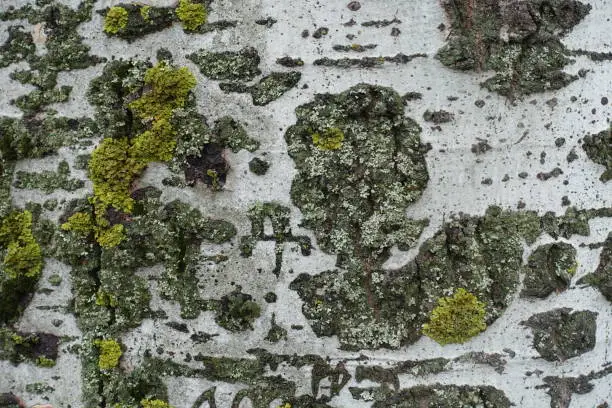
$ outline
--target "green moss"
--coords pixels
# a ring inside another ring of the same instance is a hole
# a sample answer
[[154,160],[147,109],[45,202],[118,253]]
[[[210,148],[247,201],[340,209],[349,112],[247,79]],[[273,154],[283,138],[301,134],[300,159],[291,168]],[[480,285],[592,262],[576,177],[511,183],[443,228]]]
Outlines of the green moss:
[[178,6],[176,9],[176,14],[178,18],[182,23],[185,30],[190,31],[196,30],[206,23],[207,13],[205,6],[200,3],[194,3],[190,0],[179,0]]
[[127,138],[117,139],[109,138],[105,138],[93,152],[89,165],[89,176],[94,185],[94,192],[95,202],[99,205],[100,211],[104,211],[107,207],[111,206],[118,210],[130,213],[133,202],[129,195],[129,189],[134,179],[142,170],[144,167],[133,158],[129,156],[129,150],[130,144]]
[[122,7],[116,6],[110,8],[107,12],[104,21],[104,32],[111,34],[115,34],[126,27],[128,22],[128,11]]
[[94,343],[99,349],[99,356],[98,365],[101,370],[109,370],[118,366],[120,357],[121,357],[122,353],[120,344],[116,340],[110,339],[105,339],[103,340],[95,340]]
[[459,288],[451,297],[440,298],[438,301],[438,306],[434,308],[430,316],[429,322],[423,325],[423,333],[443,345],[450,343],[463,343],[486,329],[485,316],[485,304],[481,302],[472,294],[468,292],[463,288]]
[[336,150],[341,148],[344,138],[344,134],[341,129],[337,128],[329,128],[320,133],[318,132],[312,134],[312,140],[313,144],[322,150]]

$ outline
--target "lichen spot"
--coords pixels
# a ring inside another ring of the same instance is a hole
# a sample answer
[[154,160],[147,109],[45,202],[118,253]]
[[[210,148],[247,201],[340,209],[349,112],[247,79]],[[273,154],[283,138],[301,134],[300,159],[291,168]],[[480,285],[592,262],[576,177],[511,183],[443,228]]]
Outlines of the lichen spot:
[[458,288],[452,296],[440,298],[437,305],[431,313],[429,322],[423,325],[423,333],[442,345],[450,343],[463,343],[486,329],[485,316],[485,303],[479,301],[476,296],[462,288]]
[[313,144],[322,150],[336,150],[341,148],[344,138],[344,134],[342,130],[336,127],[332,127],[327,129],[320,133],[318,132],[312,134],[312,138]]
[[193,3],[189,0],[180,0],[177,8],[176,9],[176,14],[183,26],[185,30],[194,31],[206,23],[207,16],[207,12],[203,4]]
[[109,34],[115,34],[126,27],[128,22],[128,11],[121,7],[116,6],[110,8],[107,13],[105,17],[103,31]]

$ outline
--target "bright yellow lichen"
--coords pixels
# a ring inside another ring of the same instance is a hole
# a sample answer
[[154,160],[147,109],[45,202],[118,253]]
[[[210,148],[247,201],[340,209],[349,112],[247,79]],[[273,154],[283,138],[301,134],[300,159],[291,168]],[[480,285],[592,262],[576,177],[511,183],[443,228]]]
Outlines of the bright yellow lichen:
[[201,26],[206,23],[207,16],[207,12],[203,4],[199,3],[194,3],[189,0],[180,0],[177,8],[176,9],[176,14],[186,30],[193,31],[197,29]]
[[144,399],[140,401],[142,408],[174,408],[166,402],[158,399],[153,400],[149,399]]
[[329,128],[320,133],[318,132],[312,134],[312,138],[313,144],[322,150],[336,150],[341,148],[344,138],[344,134],[341,129],[334,127],[333,128]]
[[99,351],[99,356],[98,365],[101,370],[108,370],[117,367],[122,353],[120,344],[116,341],[112,339],[106,339],[102,340],[95,340],[94,345],[98,347]]
[[6,253],[3,261],[4,267],[4,273],[11,279],[16,279],[20,277],[32,278],[37,279],[40,275],[43,264],[42,254],[40,246],[36,241],[32,233],[32,213],[26,210],[22,212],[13,212],[3,219],[0,225],[0,245],[6,248]]
[[110,8],[107,13],[105,17],[103,30],[107,33],[111,34],[115,34],[119,31],[127,26],[129,13],[125,8],[116,6]]
[[460,287],[452,296],[438,299],[438,305],[431,313],[429,322],[423,325],[423,333],[443,345],[450,343],[463,343],[486,329],[485,316],[485,304],[481,302],[472,294]]

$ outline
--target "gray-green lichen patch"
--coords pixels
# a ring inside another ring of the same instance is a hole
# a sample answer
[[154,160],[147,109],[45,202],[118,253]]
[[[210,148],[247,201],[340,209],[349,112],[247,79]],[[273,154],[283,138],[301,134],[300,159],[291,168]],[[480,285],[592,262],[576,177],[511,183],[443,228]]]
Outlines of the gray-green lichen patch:
[[326,57],[315,60],[313,63],[316,66],[336,67],[343,68],[369,68],[382,66],[386,63],[405,64],[416,58],[426,58],[428,54],[420,53],[408,55],[400,53],[393,56],[368,57],[358,58],[348,58],[334,59]]
[[[118,336],[130,328],[137,327],[145,317],[154,317],[149,305],[150,295],[147,283],[142,277],[136,275],[137,268],[161,264],[165,267],[159,280],[160,296],[180,304],[182,317],[194,318],[204,309],[212,309],[216,301],[206,303],[199,295],[195,273],[201,258],[199,250],[202,240],[214,243],[227,242],[237,232],[231,223],[206,218],[186,204],[178,201],[162,204],[159,199],[161,192],[150,186],[133,192],[132,197],[135,201],[133,211],[129,218],[117,213],[109,214],[113,222],[123,223],[125,230],[125,238],[117,247],[101,248],[96,242],[92,233],[83,235],[77,232],[57,232],[54,237],[55,257],[72,266],[71,276],[75,299],[73,309],[79,326],[84,333],[84,347],[81,356],[82,361],[84,402],[86,406],[101,406],[104,401],[137,405],[140,400],[149,394],[164,398],[168,397],[156,371],[150,372],[144,365],[129,373],[116,369],[102,373],[97,364],[98,355],[92,341],[102,333],[106,336]],[[92,213],[91,203],[84,199],[70,202],[65,212],[60,218],[60,223],[76,212]]]
[[89,54],[89,47],[83,43],[82,39],[77,30],[80,24],[90,20],[95,0],[85,0],[75,9],[54,1],[37,2],[36,6],[27,5],[17,9],[10,7],[0,13],[0,20],[27,19],[31,25],[40,25],[44,31],[44,40],[46,53],[39,55],[28,45],[32,39],[31,34],[22,32],[16,28],[12,29],[14,43],[0,49],[0,61],[18,62],[20,57],[29,64],[30,69],[16,71],[11,74],[12,78],[24,84],[33,85],[36,89],[29,93],[18,98],[14,103],[28,115],[32,115],[52,103],[66,101],[71,91],[71,87],[65,86],[56,89],[58,72],[69,70],[83,69],[101,62],[101,58]]
[[527,264],[525,279],[523,283],[524,287],[521,292],[521,296],[544,298],[554,292],[560,292],[568,288],[572,277],[575,274],[577,266],[576,257],[576,249],[570,244],[562,242],[558,242],[540,246],[530,255]]
[[70,178],[70,171],[69,164],[65,161],[61,161],[58,166],[57,171],[44,171],[39,173],[33,172],[20,171],[16,172],[15,179],[13,186],[22,189],[38,189],[48,194],[52,193],[55,189],[62,189],[68,191],[74,191],[84,186],[84,180]]
[[612,179],[612,128],[602,131],[597,134],[588,135],[583,138],[582,148],[593,162],[605,166],[605,171],[601,174],[600,179],[604,183],[611,179]]
[[57,336],[47,333],[29,333],[17,332],[5,327],[0,327],[0,360],[9,360],[12,364],[17,365],[25,361],[29,361],[44,365],[50,366],[57,359],[58,353],[59,339]]
[[242,83],[220,83],[220,89],[226,92],[251,93],[253,104],[257,106],[263,106],[279,98],[285,93],[297,85],[301,77],[301,73],[296,71],[291,72],[274,72],[260,79],[258,83],[248,86]]
[[454,119],[454,114],[450,112],[443,110],[435,111],[425,110],[427,111],[423,114],[423,118],[427,121],[432,122],[435,124],[440,124],[449,122]]
[[607,238],[604,244],[600,257],[600,262],[595,272],[588,275],[581,279],[578,283],[581,284],[586,283],[594,286],[599,289],[602,294],[608,301],[612,302],[612,233]]
[[222,327],[230,331],[241,331],[249,329],[253,329],[252,324],[254,320],[260,316],[261,312],[260,306],[252,300],[252,296],[248,294],[242,293],[240,287],[236,291],[224,296],[219,300],[217,308],[216,322]]
[[275,343],[279,342],[280,340],[287,339],[287,330],[281,326],[276,323],[275,313],[273,313],[271,321],[271,327],[266,335],[265,340]]
[[[251,225],[251,235],[241,236],[240,243],[240,247],[241,255],[249,258],[252,254],[257,241],[275,241],[275,266],[272,272],[274,275],[279,276],[281,269],[284,244],[288,242],[295,242],[299,244],[302,255],[307,256],[311,253],[311,245],[310,238],[306,236],[297,236],[293,235],[290,225],[290,210],[286,207],[274,202],[265,202],[261,203],[257,203],[248,209],[248,215]],[[272,226],[272,234],[266,234],[264,226],[266,219],[269,220]]]
[[283,56],[285,57],[277,58],[276,63],[280,65],[284,66],[288,68],[293,68],[300,67],[304,65],[304,61],[300,58],[299,57],[295,58],[293,58],[289,56]]
[[[545,388],[551,397],[550,408],[569,408],[571,403],[573,394],[586,394],[590,392],[595,388],[591,381],[600,379],[612,374],[612,365],[608,365],[604,368],[597,371],[592,371],[588,374],[575,377],[566,377],[548,376],[543,378],[544,384],[536,388]],[[595,408],[608,408],[607,402],[604,402]]]
[[202,74],[214,80],[226,80],[237,81],[235,80],[247,81],[251,80],[261,73],[258,67],[260,60],[259,54],[255,48],[251,47],[246,47],[238,51],[213,52],[202,50],[185,56],[195,63],[199,68]]
[[254,158],[250,160],[248,164],[249,166],[249,170],[253,173],[257,175],[262,175],[266,174],[270,166],[269,162],[263,159],[256,157],[254,157]]
[[[361,84],[337,95],[325,94],[317,95],[314,101],[296,108],[297,123],[289,128],[285,135],[289,153],[299,171],[291,187],[291,198],[304,214],[304,225],[315,230],[320,247],[328,252],[349,254],[374,251],[376,256],[397,243],[406,249],[412,245],[420,233],[424,221],[411,221],[404,216],[404,209],[419,198],[427,183],[428,177],[424,156],[428,148],[420,142],[419,135],[421,130],[417,123],[404,115],[402,102],[398,94],[390,88]],[[338,135],[326,141],[324,137],[327,133]]]
[[532,329],[533,337],[533,346],[546,361],[563,361],[583,354],[593,349],[596,341],[596,331],[597,325],[596,321],[597,313],[588,310],[572,312],[571,308],[558,308],[550,311],[533,315],[522,324]]
[[34,117],[19,119],[0,116],[0,150],[2,154],[2,160],[6,162],[29,158],[40,158],[57,152],[60,147],[77,144],[82,139],[92,137],[96,134],[98,128],[95,122],[89,118],[70,118],[51,115],[45,115],[42,119]]
[[461,70],[493,70],[496,74],[481,84],[488,89],[509,97],[517,97],[547,90],[560,89],[579,77],[563,72],[564,67],[572,61],[569,57],[571,54],[561,42],[560,37],[567,33],[589,13],[591,6],[575,0],[523,0],[510,3],[498,0],[485,0],[474,2],[470,0],[444,0],[443,5],[451,23],[451,32],[447,44],[438,52],[437,57],[445,66]]
[[352,389],[353,398],[360,399],[370,399],[374,397],[375,401],[372,407],[377,408],[391,407],[412,408],[428,407],[447,408],[469,408],[473,407],[508,408],[513,405],[501,390],[491,386],[448,385],[435,384],[431,385],[419,385],[396,392],[389,391],[374,393],[372,389]]
[[36,49],[31,33],[24,31],[23,26],[10,26],[8,29],[8,37],[5,43],[0,46],[0,68],[7,67],[13,63],[28,59],[35,55]]
[[367,50],[373,49],[377,47],[377,44],[369,44],[363,45],[355,43],[354,44],[348,45],[336,44],[332,46],[332,49],[336,51],[343,52],[364,52]]
[[405,207],[419,198],[428,181],[424,155],[427,149],[419,140],[420,127],[412,120],[404,116],[400,96],[390,88],[360,84],[340,94],[317,95],[314,101],[296,108],[297,123],[289,128],[285,135],[290,155],[295,162],[298,172],[291,189],[292,200],[302,210],[304,226],[313,228],[320,246],[324,251],[338,255],[338,263],[345,271],[327,271],[317,276],[301,275],[290,285],[305,301],[303,312],[312,320],[315,333],[326,336],[338,334],[344,348],[374,348],[382,346],[396,347],[415,340],[415,317],[418,307],[414,302],[416,287],[410,284],[412,277],[403,271],[392,274],[383,273],[382,267],[390,247],[396,244],[405,249],[412,246],[426,223],[405,218]]

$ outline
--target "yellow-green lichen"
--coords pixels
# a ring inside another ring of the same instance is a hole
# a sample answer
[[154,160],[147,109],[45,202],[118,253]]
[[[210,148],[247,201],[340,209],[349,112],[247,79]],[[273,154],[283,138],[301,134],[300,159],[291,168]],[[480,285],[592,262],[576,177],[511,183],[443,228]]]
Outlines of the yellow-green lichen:
[[6,248],[6,253],[3,261],[4,269],[4,273],[11,279],[16,279],[22,277],[37,279],[40,275],[43,264],[41,248],[32,235],[32,214],[26,210],[22,212],[13,212],[3,219],[0,225],[0,244]]
[[94,226],[93,219],[90,214],[82,212],[77,212],[68,218],[67,222],[61,225],[61,229],[65,231],[72,231],[79,234],[83,235],[87,235],[93,231],[94,231]]
[[176,9],[176,14],[183,26],[185,30],[192,31],[196,30],[204,24],[206,23],[207,17],[207,11],[203,4],[197,3],[193,3],[189,0],[180,0],[177,8]]
[[138,99],[131,103],[129,106],[136,114],[140,119],[169,119],[172,115],[173,110],[184,106],[187,96],[192,88],[196,85],[196,80],[192,73],[185,67],[179,68],[175,68],[169,65],[164,62],[160,62],[155,66],[147,70],[144,79],[145,87],[151,89]]
[[148,130],[132,138],[105,138],[92,154],[89,166],[89,174],[94,186],[94,196],[91,201],[94,205],[96,224],[96,238],[99,244],[107,248],[118,245],[124,237],[123,225],[118,224],[111,226],[106,219],[106,211],[110,207],[125,213],[131,213],[134,201],[130,196],[130,189],[134,181],[150,162],[164,162],[171,159],[176,145],[176,133],[170,122],[174,110],[184,106],[189,93],[196,83],[195,78],[187,68],[175,68],[161,62],[147,70],[144,76],[144,88],[148,90],[139,98],[127,105],[136,116],[148,125]]
[[145,5],[140,8],[140,14],[144,21],[149,21],[150,17],[149,18],[149,13],[151,9],[151,6]]
[[110,8],[107,13],[105,17],[103,31],[110,34],[115,34],[126,27],[128,22],[128,11],[122,7],[116,6]]
[[344,134],[341,129],[336,127],[332,127],[327,129],[322,132],[317,132],[312,134],[312,138],[313,144],[322,150],[336,150],[342,147],[342,143],[344,139]]
[[98,347],[99,351],[99,356],[98,365],[101,370],[108,370],[117,367],[122,353],[120,344],[116,340],[110,339],[106,339],[102,340],[95,340],[94,345]]
[[54,360],[41,356],[36,359],[36,365],[38,365],[40,367],[50,368],[55,366],[55,364],[56,364]]
[[437,342],[443,345],[450,343],[463,343],[486,329],[485,316],[485,303],[479,301],[477,297],[460,287],[452,296],[438,299],[438,305],[431,313],[429,322],[423,325],[423,333]]
[[174,408],[166,402],[162,400],[156,399],[152,400],[150,399],[142,399],[140,403],[142,407],[143,408]]

